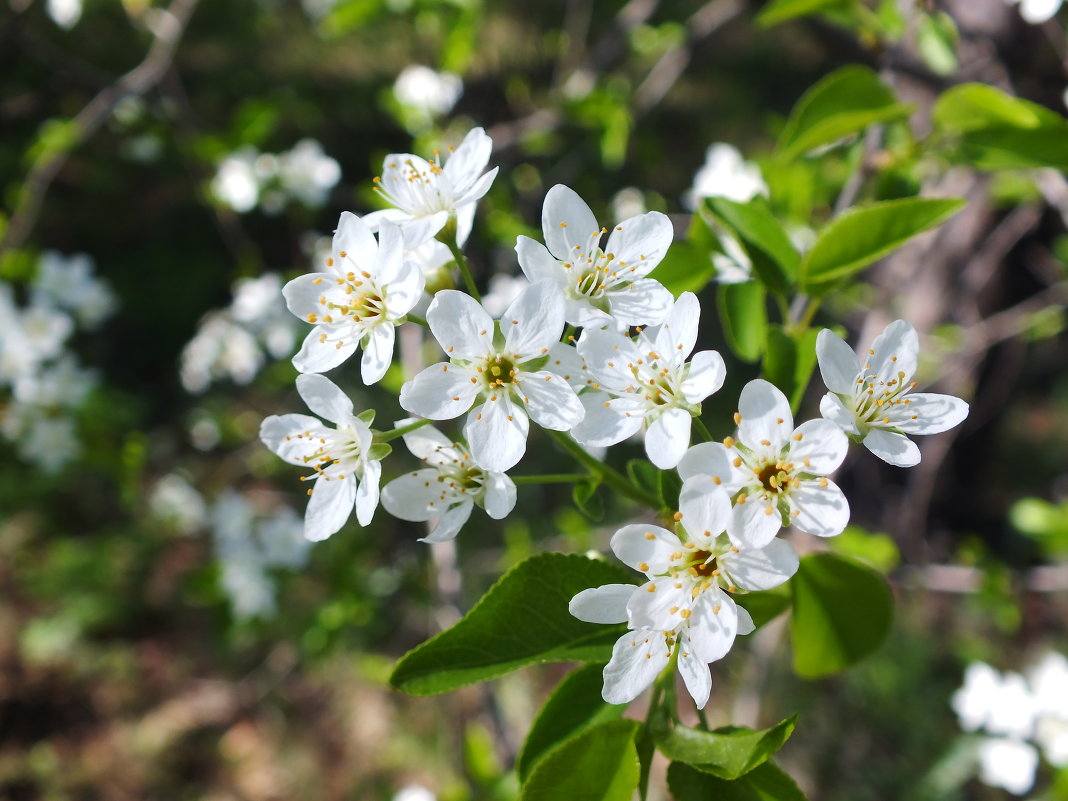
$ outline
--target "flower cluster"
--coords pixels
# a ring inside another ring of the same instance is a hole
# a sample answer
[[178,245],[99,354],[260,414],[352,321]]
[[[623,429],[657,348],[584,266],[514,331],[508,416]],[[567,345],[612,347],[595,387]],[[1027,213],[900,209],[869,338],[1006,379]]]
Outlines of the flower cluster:
[[212,194],[220,201],[241,214],[259,207],[269,214],[277,214],[290,202],[297,202],[312,209],[324,205],[330,191],[341,178],[340,166],[337,161],[325,154],[320,143],[312,139],[303,139],[291,149],[280,154],[262,153],[252,147],[245,147],[226,156],[220,163],[211,184]]
[[40,259],[24,305],[18,301],[12,285],[0,282],[0,389],[10,392],[10,398],[0,409],[0,433],[16,444],[21,457],[46,471],[54,472],[79,454],[81,448],[74,416],[96,384],[95,374],[79,365],[77,358],[68,349],[69,341],[76,331],[90,331],[117,309],[117,301],[109,285],[93,274],[93,263],[89,256],[78,253],[68,257],[47,250]]
[[[821,407],[824,417],[796,424],[784,392],[765,380],[752,380],[740,391],[732,434],[716,443],[701,418],[703,402],[725,384],[726,366],[719,352],[697,349],[702,305],[690,291],[675,298],[652,274],[672,243],[673,225],[662,213],[641,211],[607,228],[578,194],[562,184],[549,189],[542,208],[542,242],[520,235],[514,249],[525,280],[508,291],[508,300],[481,301],[462,252],[478,200],[489,190],[497,169],[487,169],[493,143],[477,128],[445,159],[389,154],[375,188],[392,207],[363,217],[344,212],[319,270],[294,278],[283,290],[290,313],[312,326],[295,360],[298,390],[312,411],[336,427],[299,413],[266,418],[260,437],[280,458],[313,471],[304,531],[309,539],[322,539],[341,529],[354,507],[359,523],[368,524],[379,499],[379,484],[392,439],[400,438],[425,467],[396,475],[381,488],[382,506],[400,519],[429,524],[428,543],[453,539],[478,506],[496,520],[508,516],[516,502],[516,482],[506,474],[524,458],[532,426],[547,429],[578,455],[641,435],[648,460],[660,470],[677,470],[682,488],[674,520],[625,525],[610,540],[616,557],[645,576],[643,585],[609,585],[580,592],[570,603],[571,613],[585,622],[628,624],[604,672],[604,698],[613,704],[631,701],[663,671],[677,666],[698,706],[706,704],[712,683],[709,665],[728,653],[736,637],[755,628],[744,606],[744,593],[774,588],[790,579],[800,564],[791,544],[777,535],[793,528],[822,538],[838,535],[849,522],[849,504],[830,476],[844,461],[851,436],[893,464],[911,464],[906,433],[933,433],[962,421],[968,405],[951,397],[912,392],[918,345],[915,332],[902,320],[891,325],[863,360],[827,330],[819,338],[820,367],[830,392]],[[397,402],[410,416],[380,430],[372,428],[373,412],[357,414],[343,390],[322,375],[361,350],[361,379],[367,385],[379,382],[391,367],[397,327],[423,324],[443,355],[404,380]],[[427,423],[462,418],[462,436],[445,434]],[[470,292],[459,291],[456,270]]]
[[1068,767],[1068,659],[1056,652],[1049,652],[1024,675],[1012,672],[1003,674],[985,663],[977,662],[968,665],[963,686],[952,697],[952,706],[958,717],[962,729],[969,732],[984,732],[976,751],[980,779],[987,785],[1001,788],[1021,796],[1031,790],[1039,761],[1039,748],[1049,764],[1058,768]]

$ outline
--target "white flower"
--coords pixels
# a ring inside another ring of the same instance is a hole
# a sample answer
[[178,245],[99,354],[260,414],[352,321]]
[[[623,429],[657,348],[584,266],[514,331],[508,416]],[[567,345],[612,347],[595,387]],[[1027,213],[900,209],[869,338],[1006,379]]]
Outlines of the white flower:
[[452,361],[429,366],[401,387],[400,406],[413,414],[436,420],[451,419],[471,409],[463,433],[477,464],[489,471],[504,472],[516,464],[525,452],[529,424],[528,415],[545,428],[568,431],[582,419],[583,407],[571,386],[557,374],[544,368],[551,348],[557,344],[564,325],[562,297],[551,284],[545,282],[530,286],[514,300],[497,324],[472,297],[456,290],[439,291],[427,312],[427,320],[433,334]]
[[428,116],[436,116],[449,113],[463,92],[463,85],[461,77],[449,72],[438,72],[424,65],[409,65],[396,78],[393,88],[394,95],[401,104],[408,106]]
[[619,559],[645,574],[648,581],[638,588],[627,584],[607,585],[581,592],[571,600],[568,611],[581,620],[597,623],[627,622],[630,630],[616,642],[610,663],[604,669],[603,697],[608,703],[628,703],[650,685],[678,648],[678,668],[699,709],[705,706],[712,686],[708,664],[725,656],[737,635],[753,631],[752,618],[727,594],[737,590],[767,590],[788,580],[798,568],[798,558],[788,543],[775,539],[762,549],[738,549],[722,533],[731,515],[730,501],[724,489],[698,479],[685,482],[680,497],[680,536],[658,526],[638,524],[623,527],[613,537],[610,546]]
[[311,498],[306,511],[304,533],[310,541],[324,540],[340,529],[355,506],[357,520],[362,525],[369,525],[378,502],[381,462],[372,455],[372,433],[367,422],[354,414],[351,400],[330,380],[319,374],[299,375],[296,382],[298,391],[311,411],[336,424],[336,428],[327,428],[316,418],[300,414],[267,417],[260,427],[260,438],[270,449],[287,462],[314,470],[315,486],[308,491]]
[[152,490],[148,500],[150,514],[155,519],[171,527],[176,531],[185,535],[191,534],[203,525],[207,517],[207,507],[201,494],[184,478],[176,473],[168,473],[158,480]]
[[968,732],[983,729],[989,733],[1021,739],[1029,737],[1033,731],[1036,714],[1036,704],[1024,677],[1016,673],[1001,674],[985,663],[977,662],[969,665],[966,670],[964,684],[954,695],[951,701],[952,708],[957,712],[961,727]]
[[691,448],[679,462],[678,471],[684,481],[699,475],[725,488],[735,501],[727,531],[732,541],[740,547],[759,548],[771,541],[782,526],[792,525],[811,534],[824,537],[838,535],[850,519],[848,502],[840,489],[826,478],[842,463],[848,448],[847,438],[832,422],[824,420],[809,420],[795,429],[789,403],[781,391],[767,381],[757,379],[746,384],[740,395],[736,437],[727,437],[723,443],[702,443]]
[[375,179],[376,190],[393,208],[371,213],[363,219],[376,231],[383,220],[394,221],[403,228],[406,247],[414,247],[435,236],[454,217],[456,224],[456,243],[462,246],[471,230],[476,203],[489,189],[499,168],[484,172],[492,150],[492,141],[481,127],[471,130],[442,164],[436,152],[431,162],[411,154],[389,154],[384,161],[382,176]]
[[[401,519],[416,522],[425,522],[436,518],[438,522],[423,542],[441,542],[453,539],[467,521],[474,505],[481,506],[493,519],[504,519],[516,504],[516,486],[503,472],[484,470],[474,463],[466,446],[458,442],[452,442],[439,431],[430,427],[422,427],[402,436],[412,454],[432,466],[405,474],[388,483],[382,490],[382,505],[391,514]],[[413,421],[400,421],[399,425]]]
[[82,452],[82,444],[78,437],[74,420],[69,417],[49,417],[33,416],[28,425],[28,430],[24,432],[18,444],[18,451],[23,460],[32,463],[44,473],[54,473]]
[[277,175],[286,194],[308,207],[317,208],[324,204],[330,191],[338,182],[341,176],[340,166],[336,160],[325,154],[320,143],[313,139],[307,138],[300,141],[291,149],[278,157]]
[[710,197],[722,197],[741,203],[747,202],[757,195],[767,196],[768,188],[762,177],[758,166],[750,162],[746,162],[738,149],[728,143],[714,143],[707,149],[705,162],[695,176],[693,186],[684,197],[684,205],[690,209],[694,209],[701,198]]
[[264,365],[264,356],[254,336],[243,327],[232,320],[228,313],[215,311],[206,315],[193,338],[186,345],[182,352],[180,360],[180,380],[186,391],[193,393],[203,392],[215,378],[227,377],[239,385],[248,384]]
[[980,771],[979,776],[980,780],[989,786],[1002,788],[1016,795],[1023,795],[1031,789],[1038,764],[1038,752],[1031,744],[1008,738],[986,738],[979,744],[978,753]]
[[287,309],[282,291],[281,277],[276,273],[266,273],[259,277],[238,279],[233,286],[233,299],[230,306],[230,313],[235,321],[257,336],[272,357],[279,358],[291,355],[297,332],[297,323]]
[[64,353],[59,360],[42,367],[37,372],[22,374],[14,381],[12,395],[18,403],[45,409],[74,409],[80,406],[88,394],[98,384],[96,374],[91,370],[81,368],[72,354]]
[[576,348],[600,391],[582,395],[586,418],[572,432],[577,441],[589,446],[607,446],[617,443],[639,431],[643,425],[647,428],[645,446],[648,457],[659,468],[668,469],[676,466],[689,444],[692,416],[700,414],[700,403],[723,385],[726,367],[720,354],[712,350],[698,352],[688,364],[686,359],[694,348],[698,332],[700,305],[694,293],[685,292],[672,306],[666,319],[652,339],[646,331],[638,335],[637,341],[611,330],[586,330]]
[[920,461],[920,450],[905,434],[932,434],[945,431],[961,423],[968,414],[968,404],[953,396],[929,393],[910,393],[916,385],[911,380],[916,370],[918,355],[918,338],[914,328],[902,319],[890,324],[876,339],[862,359],[840,338],[825,328],[818,334],[816,346],[820,372],[830,392],[822,399],[820,407],[823,417],[834,422],[886,463],[902,467],[913,466]]
[[752,279],[752,261],[737,240],[724,228],[712,222],[712,227],[718,239],[722,252],[713,252],[711,256],[712,262],[716,269],[716,281],[723,284],[743,283]]
[[67,30],[71,29],[77,24],[81,17],[83,9],[83,0],[49,0],[46,4],[46,10],[48,14],[57,25]]
[[67,257],[53,251],[45,251],[41,257],[33,283],[33,297],[45,304],[54,304],[71,312],[82,326],[91,329],[116,310],[118,304],[115,296],[106,282],[93,275],[93,260],[87,255],[80,252]]
[[570,188],[557,184],[547,192],[542,213],[543,244],[524,236],[517,237],[516,250],[521,268],[531,282],[550,280],[563,292],[565,299],[565,320],[572,325],[601,327],[615,319],[622,326],[660,323],[671,308],[671,294],[657,281],[646,277],[665,255],[672,241],[673,231],[669,218],[658,212],[647,212],[615,225],[602,251],[601,238],[608,230],[601,227],[585,202]]
[[255,162],[259,154],[252,148],[242,148],[223,159],[211,184],[211,190],[215,197],[239,213],[251,211],[259,203],[260,189],[260,181],[255,170]]
[[1005,0],[1010,5],[1018,3],[1020,7],[1020,14],[1025,21],[1031,24],[1041,24],[1053,18],[1061,8],[1064,0]]
[[343,212],[333,240],[331,256],[326,259],[327,271],[305,274],[289,282],[283,290],[290,312],[315,325],[293,360],[294,366],[303,373],[325,372],[345,361],[358,347],[362,346],[361,377],[368,386],[381,379],[392,361],[396,326],[418,301],[424,287],[424,278],[417,266],[404,261],[400,229],[388,222],[383,222],[378,242],[366,223],[351,213]]

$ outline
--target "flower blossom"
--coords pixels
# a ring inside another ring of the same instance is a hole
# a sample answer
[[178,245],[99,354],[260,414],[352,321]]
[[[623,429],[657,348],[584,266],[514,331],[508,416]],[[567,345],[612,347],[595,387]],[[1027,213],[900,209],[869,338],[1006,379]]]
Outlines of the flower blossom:
[[602,251],[601,240],[607,229],[601,227],[584,201],[571,188],[556,184],[546,195],[542,215],[544,245],[523,235],[517,238],[516,250],[521,268],[531,282],[550,280],[565,294],[565,321],[576,326],[603,326],[614,319],[621,326],[660,323],[671,309],[672,295],[658,281],[646,277],[666,254],[674,235],[670,220],[660,212],[649,212],[625,220],[614,227]]
[[690,448],[679,462],[678,471],[684,481],[700,476],[726,489],[735,503],[726,529],[731,541],[740,548],[761,548],[772,540],[782,526],[792,525],[811,534],[826,537],[840,534],[849,520],[849,505],[842,491],[826,477],[842,463],[848,448],[848,439],[832,422],[820,419],[808,421],[795,428],[789,403],[783,393],[769,382],[760,379],[747,382],[741,393],[735,420],[738,426],[735,437],[728,437],[722,442],[702,443]]
[[381,379],[392,361],[396,326],[420,299],[424,284],[423,274],[415,264],[404,260],[400,230],[390,222],[383,223],[377,242],[367,224],[351,213],[343,212],[332,245],[332,255],[325,259],[327,271],[305,274],[290,281],[283,290],[290,312],[315,325],[293,360],[294,366],[303,373],[324,372],[345,361],[357,348],[362,346],[361,377],[368,386]]
[[647,429],[645,444],[647,456],[659,468],[668,469],[676,466],[689,444],[692,416],[700,415],[700,403],[722,386],[726,372],[722,357],[715,350],[699,351],[690,362],[685,362],[696,343],[701,306],[693,293],[685,292],[672,306],[666,320],[653,337],[644,332],[635,340],[613,330],[587,330],[578,343],[577,350],[600,391],[584,394],[585,418],[573,431],[573,436],[584,445],[601,447],[615,444],[636,433],[644,425]]
[[435,428],[425,427],[404,434],[403,438],[411,453],[431,466],[399,476],[382,489],[382,505],[391,514],[401,519],[416,522],[425,522],[437,518],[437,524],[423,542],[441,542],[453,539],[469,518],[473,507],[477,505],[485,509],[490,518],[503,519],[512,511],[516,502],[516,486],[503,472],[485,470],[474,463],[469,450],[463,443],[451,441]]
[[1063,4],[1063,0],[1004,0],[1008,5],[1018,4],[1021,16],[1028,23],[1037,25],[1047,22],[1055,16]]
[[695,176],[693,185],[683,198],[685,206],[690,209],[695,209],[701,199],[707,197],[722,197],[743,204],[758,195],[768,196],[768,188],[762,177],[759,167],[754,163],[745,161],[740,151],[728,143],[718,142],[709,146],[706,152],[705,162]]
[[737,635],[750,633],[755,627],[747,611],[735,603],[730,592],[770,589],[788,580],[798,568],[798,558],[789,543],[776,539],[759,549],[739,549],[722,533],[731,516],[731,504],[725,489],[695,478],[684,483],[680,497],[678,534],[654,525],[636,524],[623,527],[612,537],[611,548],[621,561],[645,574],[648,582],[638,587],[628,584],[612,584],[579,592],[568,605],[573,616],[590,623],[627,623],[630,630],[615,643],[610,663],[604,669],[603,699],[611,704],[628,703],[650,685],[678,651],[677,665],[687,687],[699,709],[705,706],[711,690],[711,676],[708,664],[725,656]]
[[905,435],[941,433],[961,423],[968,414],[969,404],[953,396],[929,393],[910,393],[917,383],[911,381],[916,370],[919,346],[915,329],[905,321],[899,320],[890,324],[876,339],[862,360],[841,338],[825,328],[818,334],[816,346],[820,372],[830,392],[821,400],[820,409],[824,418],[832,421],[883,461],[901,467],[913,466],[920,461],[920,449]]
[[380,455],[376,454],[368,419],[373,413],[354,414],[351,400],[330,380],[319,374],[306,374],[297,377],[297,390],[312,412],[337,425],[331,429],[314,417],[302,414],[272,415],[264,420],[260,429],[260,438],[270,449],[287,462],[314,470],[313,476],[302,476],[301,481],[315,479],[315,486],[307,491],[311,498],[306,511],[304,532],[307,539],[315,541],[326,539],[342,527],[355,505],[357,520],[362,526],[370,523],[379,499],[379,484],[381,472]]
[[457,148],[450,148],[450,154],[443,164],[437,152],[431,162],[411,154],[390,154],[385,157],[382,175],[375,179],[375,189],[393,208],[373,212],[363,217],[372,230],[376,230],[387,219],[401,226],[407,247],[414,247],[435,236],[453,219],[456,225],[456,243],[462,246],[471,230],[476,203],[489,189],[499,168],[484,172],[492,150],[492,141],[481,127],[471,130]]
[[457,290],[443,290],[436,295],[426,314],[430,329],[451,360],[427,367],[402,387],[399,400],[405,411],[434,420],[452,419],[470,409],[463,433],[475,462],[486,470],[504,472],[516,464],[525,452],[530,417],[543,427],[563,431],[571,430],[583,417],[583,407],[571,386],[561,376],[545,368],[551,348],[557,343],[563,328],[563,299],[552,285],[545,281],[525,289],[510,305],[497,323],[475,299]]

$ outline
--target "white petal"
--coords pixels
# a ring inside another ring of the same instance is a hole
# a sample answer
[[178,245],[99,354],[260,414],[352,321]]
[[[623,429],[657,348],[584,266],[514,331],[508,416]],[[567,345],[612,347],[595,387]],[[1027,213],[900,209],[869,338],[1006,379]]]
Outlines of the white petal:
[[660,282],[650,278],[641,278],[618,290],[607,292],[607,297],[612,316],[621,324],[626,326],[643,325],[655,325],[661,323],[671,311],[673,298],[670,292]]
[[402,224],[402,232],[406,249],[417,247],[434,238],[445,226],[449,220],[449,213],[447,209],[423,216],[410,216],[405,219],[397,221]]
[[470,380],[475,376],[474,371],[457,365],[439,363],[426,368],[402,386],[398,403],[407,411],[430,419],[441,420],[454,418],[470,408],[478,394],[479,387]]
[[675,467],[689,446],[691,423],[692,418],[689,412],[676,408],[669,408],[659,415],[650,425],[646,435],[645,448],[648,457],[653,464],[663,470]]
[[470,446],[472,457],[478,465],[489,471],[505,472],[519,462],[525,452],[529,423],[527,416],[521,407],[513,403],[504,394],[496,396],[497,400],[489,400],[469,412],[464,429],[464,435]]
[[743,388],[739,400],[739,412],[741,416],[738,431],[738,438],[749,447],[759,451],[771,451],[775,453],[788,441],[793,428],[793,419],[788,400],[782,392],[772,384],[762,379],[757,379],[747,383]]
[[[476,208],[476,204],[474,202],[460,205],[455,209],[456,233],[456,242],[459,248],[463,248],[473,228],[473,222]],[[482,190],[483,193],[488,190],[488,187],[497,173],[497,167],[491,173],[486,175],[485,189]]]
[[549,359],[544,368],[561,376],[577,391],[588,385],[592,380],[583,360],[574,346],[558,342],[550,348]]
[[343,274],[350,270],[359,271],[363,270],[373,273],[377,270],[379,246],[366,222],[350,212],[342,212],[332,241],[332,251],[340,262],[334,266]]
[[386,511],[397,518],[413,522],[425,522],[442,514],[445,507],[451,501],[453,494],[449,493],[445,501],[440,500],[443,488],[438,469],[427,468],[401,475],[386,484],[381,493],[381,502]]
[[695,345],[700,321],[700,302],[692,292],[683,292],[675,302],[670,313],[656,334],[656,346],[661,355],[676,364],[681,363],[692,351]]
[[732,475],[730,451],[722,444],[717,442],[708,442],[695,445],[689,449],[678,463],[678,471],[681,478],[685,480],[698,476],[718,477],[722,483],[728,482]]
[[381,476],[381,461],[366,461],[356,494],[355,503],[356,516],[359,523],[364,526],[369,525],[372,519],[379,500],[379,491]]
[[688,403],[698,403],[717,391],[722,387],[726,374],[726,369],[722,356],[715,350],[697,352],[691,360],[687,368],[686,377],[682,383],[681,390]]
[[744,549],[755,549],[764,548],[775,536],[781,527],[781,518],[777,509],[766,500],[756,496],[751,496],[743,504],[735,504],[727,531],[730,539],[737,547]]
[[840,466],[848,451],[848,438],[834,422],[824,419],[808,420],[798,427],[792,435],[789,456],[791,462],[795,463],[799,472],[820,475],[828,475]]
[[479,178],[487,166],[493,147],[492,140],[481,127],[476,127],[467,133],[461,143],[449,154],[442,171],[457,192],[469,187]]
[[559,288],[553,282],[543,281],[525,288],[509,306],[501,317],[500,328],[505,335],[507,352],[517,354],[525,359],[548,354],[548,349],[558,342],[564,327],[563,297]]
[[393,325],[389,323],[380,323],[372,329],[365,343],[364,353],[361,362],[361,377],[365,385],[371,385],[378,382],[384,375],[392,361],[395,334]]
[[685,623],[684,614],[689,614],[692,604],[689,588],[672,576],[662,576],[653,579],[640,587],[633,593],[628,602],[627,609],[631,628],[648,628],[660,631],[674,630]]
[[820,400],[820,410],[823,417],[832,422],[842,429],[846,434],[859,435],[854,412],[844,404],[842,400],[836,395],[828,393]]
[[633,341],[618,332],[610,330],[587,330],[576,346],[579,355],[584,361],[592,377],[604,388],[618,392],[623,392],[634,383],[634,376],[627,364],[635,364],[644,357]]
[[889,417],[891,424],[905,433],[918,434],[933,434],[943,432],[961,423],[968,416],[969,406],[965,401],[950,395],[927,393],[917,393],[906,396],[904,403],[895,404]]
[[469,518],[474,504],[470,499],[452,506],[442,515],[433,529],[419,541],[429,543],[445,542],[454,539]]
[[332,479],[328,481],[321,478],[316,480],[306,512],[304,530],[305,536],[309,541],[324,541],[343,526],[353,509],[357,491],[356,478],[348,474],[345,479]]
[[895,433],[873,427],[863,439],[863,445],[876,456],[889,464],[901,467],[912,467],[920,462],[920,453],[918,447],[903,434]]
[[648,274],[663,258],[671,244],[673,237],[673,227],[669,218],[660,212],[652,211],[625,220],[613,228],[606,244],[606,252],[614,255],[616,262],[625,264],[627,269],[635,267],[634,278],[641,278]]
[[611,538],[611,549],[620,560],[634,569],[652,575],[665,572],[672,563],[671,555],[683,549],[682,543],[676,535],[658,526],[647,524],[632,524],[620,528]]
[[[322,423],[317,419],[306,415],[296,414],[289,414],[281,416],[272,415],[264,419],[259,432],[260,438],[268,448],[288,463],[303,467],[309,467],[309,457],[318,450],[320,445],[318,432],[323,430]],[[304,436],[308,432],[312,432],[314,436]]]
[[493,321],[480,304],[467,294],[456,290],[443,290],[436,293],[426,315],[429,326],[440,345],[451,358],[465,360],[476,360],[485,357],[493,351],[491,345],[494,333]]
[[725,553],[718,559],[734,583],[739,587],[746,590],[767,590],[781,585],[792,577],[798,568],[799,560],[794,548],[784,540],[777,538],[761,549],[750,549]]
[[738,622],[737,635],[747,635],[755,631],[756,627],[752,618],[749,612],[741,606],[736,605],[736,609],[738,616]]
[[679,642],[676,646],[679,652],[677,665],[688,692],[693,698],[697,709],[703,709],[707,703],[712,687],[712,678],[708,664],[698,656],[689,631],[684,630],[679,633]]
[[584,417],[571,431],[573,437],[582,444],[591,447],[607,447],[616,444],[633,435],[640,429],[644,419],[643,405],[638,401],[628,398],[611,399],[606,392],[583,393],[579,398],[585,410]]
[[791,489],[788,496],[788,503],[791,509],[791,518],[793,526],[814,535],[823,537],[834,536],[841,533],[848,523],[850,512],[848,502],[844,494],[833,482],[826,481],[826,487],[815,481],[802,481],[799,488]]
[[309,273],[293,279],[286,284],[282,290],[288,310],[302,320],[308,321],[308,315],[313,314],[318,316],[324,314],[324,309],[319,299],[324,295],[323,286],[336,286],[335,280],[336,276],[328,273]]
[[871,352],[861,357],[867,359],[865,366],[870,365],[869,372],[873,372],[885,380],[897,378],[899,373],[904,373],[903,381],[908,381],[915,374],[919,348],[918,337],[914,328],[904,320],[898,320],[888,325],[872,344]]
[[489,471],[484,481],[485,494],[483,500],[485,510],[492,519],[504,519],[514,509],[517,498],[516,484],[504,473]]
[[632,584],[611,584],[585,590],[574,596],[569,603],[569,612],[578,619],[589,623],[612,624],[626,622],[628,618],[627,603],[638,588]]
[[725,531],[730,520],[732,507],[729,496],[723,488],[710,482],[703,475],[684,481],[680,494],[679,503],[682,524],[690,536],[691,540],[701,547],[711,544],[719,534]]
[[329,379],[319,374],[298,375],[296,382],[298,392],[311,411],[322,418],[340,425],[347,425],[353,417],[353,405],[351,399]]
[[[452,465],[456,459],[460,458],[461,453],[450,439],[437,429],[432,426],[425,426],[413,430],[403,435],[403,439],[410,452],[418,458],[432,465]],[[416,421],[412,419],[396,421],[395,427],[399,427]]]
[[545,243],[548,249],[556,258],[566,261],[576,260],[576,256],[584,257],[600,240],[600,227],[588,205],[571,189],[559,183],[550,189],[546,195],[542,213],[542,226]]
[[386,288],[386,298],[389,320],[395,320],[408,313],[421,300],[425,286],[425,277],[418,263],[408,260],[401,262],[397,269],[396,275]]
[[738,622],[737,606],[730,596],[718,590],[707,590],[699,596],[690,619],[690,639],[698,658],[705,663],[716,661],[726,655],[732,646],[737,632]]
[[583,405],[569,384],[557,374],[546,371],[531,373],[524,373],[517,391],[522,395],[525,406],[531,418],[544,428],[561,431],[568,431],[582,420],[585,412]]
[[852,394],[860,372],[860,366],[855,353],[844,340],[828,329],[824,329],[819,332],[816,342],[816,349],[819,368],[824,382],[828,389],[835,393],[843,394],[848,396]]
[[527,279],[532,283],[537,283],[541,281],[551,281],[560,284],[567,280],[563,269],[558,261],[549,252],[544,245],[526,236],[518,236],[515,248],[520,267]]
[[332,369],[346,360],[354,353],[359,344],[358,340],[355,336],[342,340],[328,340],[324,342],[319,341],[323,331],[321,326],[317,326],[306,337],[301,348],[292,360],[294,367],[302,373],[320,373]]
[[636,630],[625,633],[615,644],[611,659],[604,669],[603,674],[604,684],[601,697],[608,703],[615,704],[629,703],[646,689],[669,662],[671,655],[662,632],[651,630]]

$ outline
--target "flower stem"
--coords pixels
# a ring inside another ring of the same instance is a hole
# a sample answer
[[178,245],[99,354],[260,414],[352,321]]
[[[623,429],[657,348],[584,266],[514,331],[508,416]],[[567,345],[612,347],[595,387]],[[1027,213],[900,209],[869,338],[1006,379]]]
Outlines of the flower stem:
[[586,451],[574,440],[564,432],[548,430],[559,445],[592,473],[598,476],[605,484],[630,498],[646,505],[655,510],[660,510],[661,506],[660,500],[651,494],[636,486],[623,474],[597,459]]
[[387,431],[377,432],[375,438],[377,442],[388,442],[410,432],[434,422],[430,419],[420,419],[410,423]]
[[424,318],[419,316],[412,313],[409,313],[405,316],[407,321],[417,324],[425,328],[429,327],[427,322]]
[[469,294],[477,301],[481,302],[481,296],[476,285],[468,263],[465,257],[456,242],[455,235],[447,238],[446,243],[455,260]]
[[709,442],[715,439],[707,427],[699,417],[693,417],[694,425],[697,430],[698,434],[702,437],[705,442]]
[[570,474],[553,474],[535,475],[513,476],[512,481],[517,485],[545,484],[552,483],[575,483],[586,481],[590,478],[590,474],[578,473]]

